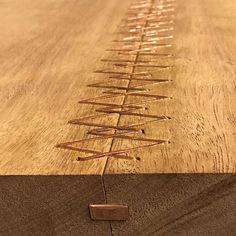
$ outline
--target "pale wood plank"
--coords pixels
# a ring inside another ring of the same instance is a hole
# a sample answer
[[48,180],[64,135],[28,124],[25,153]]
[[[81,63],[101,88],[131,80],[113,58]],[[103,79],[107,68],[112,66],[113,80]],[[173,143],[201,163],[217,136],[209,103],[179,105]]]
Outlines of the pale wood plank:
[[[26,175],[75,174],[102,174],[105,163],[105,158],[86,162],[76,162],[77,153],[56,149],[55,144],[63,142],[85,138],[87,128],[67,124],[68,120],[90,114],[95,109],[91,106],[85,106],[78,104],[79,100],[84,99],[99,92],[99,90],[87,88],[86,85],[95,82],[98,76],[92,73],[100,65],[99,60],[104,54],[105,49],[108,45],[118,24],[130,1],[125,1],[121,4],[118,0],[108,1],[31,1],[27,0],[21,1],[5,1],[0,2],[0,26],[1,30],[0,49],[0,93],[1,107],[0,120],[1,124],[0,145],[0,174]],[[92,143],[92,150],[102,146],[105,151],[109,146],[109,142],[100,144]],[[113,117],[110,122],[116,121],[118,117]]]
[[[186,1],[182,0],[176,2],[176,12],[174,51],[176,57],[174,61],[174,69],[172,74],[167,75],[174,81],[168,84],[156,85],[151,88],[154,93],[173,97],[173,99],[160,102],[150,105],[147,114],[157,113],[170,116],[172,120],[146,124],[144,137],[150,137],[164,139],[170,139],[171,143],[167,145],[153,147],[132,152],[133,156],[140,157],[140,160],[131,161],[109,158],[106,169],[106,173],[226,173],[235,173],[236,167],[236,161],[234,157],[236,152],[235,136],[236,124],[236,111],[235,98],[236,78],[234,58],[236,51],[236,43],[235,38],[236,30],[235,26],[236,6],[235,2],[231,0],[225,1]],[[115,141],[114,149],[118,149],[124,146],[133,146],[131,142]],[[134,118],[121,118],[121,124],[135,122]],[[162,78],[163,74],[156,73],[156,78]]]

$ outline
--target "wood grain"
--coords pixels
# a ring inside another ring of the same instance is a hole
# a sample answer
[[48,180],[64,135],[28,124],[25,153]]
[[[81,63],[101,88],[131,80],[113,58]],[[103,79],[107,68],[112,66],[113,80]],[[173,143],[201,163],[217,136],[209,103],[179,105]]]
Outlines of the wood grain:
[[[90,106],[80,106],[78,101],[99,92],[95,89],[86,88],[87,84],[95,82],[97,76],[93,72],[99,65],[99,60],[104,54],[105,50],[114,36],[113,34],[130,1],[125,1],[121,4],[116,0],[104,2],[100,0],[92,1],[33,1],[26,0],[20,1],[10,1],[6,0],[0,2],[0,13],[1,17],[0,26],[1,30],[0,53],[0,98],[1,102],[0,119],[1,123],[0,146],[0,174],[15,175],[28,175],[93,174],[103,174],[105,159],[81,163],[76,162],[76,153],[64,151],[55,148],[55,144],[63,142],[87,137],[85,127],[77,127],[67,124],[68,120],[91,113],[95,109]],[[104,143],[104,150],[109,147],[109,143]]]
[[236,174],[141,174],[137,175],[131,174],[121,174],[117,175],[106,175],[105,178],[108,202],[125,203],[129,205],[130,217],[126,222],[112,222],[112,232],[114,236],[119,235],[140,235],[144,236],[151,235],[161,235],[170,236],[175,235],[192,236],[203,236],[212,235],[216,236],[225,235],[235,235],[236,231],[235,221],[236,213]]
[[105,236],[109,235],[110,227],[108,222],[97,222],[90,219],[88,208],[89,204],[97,201],[104,202],[104,192],[100,186],[101,180],[101,176],[13,176],[2,176],[0,179],[1,192],[0,190],[0,235],[4,236],[17,235],[22,236],[35,235],[39,236],[66,235],[64,236],[73,235],[100,235]]

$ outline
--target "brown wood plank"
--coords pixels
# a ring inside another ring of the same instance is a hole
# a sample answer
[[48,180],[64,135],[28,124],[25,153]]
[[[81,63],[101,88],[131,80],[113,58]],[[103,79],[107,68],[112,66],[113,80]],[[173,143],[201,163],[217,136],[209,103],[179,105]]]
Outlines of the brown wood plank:
[[122,222],[112,222],[112,229],[113,235],[133,235],[131,236],[140,235],[144,236],[149,235],[162,235],[169,236],[176,235],[187,236],[191,235],[196,236],[203,236],[212,235],[216,236],[227,235],[235,235],[236,231],[235,219],[236,215],[236,178],[235,174],[141,174],[137,175],[127,174],[119,174],[117,175],[106,175],[105,180],[106,184],[108,201],[123,204],[129,204],[130,217],[128,221]]
[[97,222],[90,219],[88,208],[89,204],[97,201],[104,202],[104,193],[101,187],[101,176],[1,176],[0,179],[0,226],[0,235],[4,236],[15,235],[23,236],[30,235],[40,235],[44,236],[61,235],[98,235],[107,236],[110,232],[110,227],[108,222]]

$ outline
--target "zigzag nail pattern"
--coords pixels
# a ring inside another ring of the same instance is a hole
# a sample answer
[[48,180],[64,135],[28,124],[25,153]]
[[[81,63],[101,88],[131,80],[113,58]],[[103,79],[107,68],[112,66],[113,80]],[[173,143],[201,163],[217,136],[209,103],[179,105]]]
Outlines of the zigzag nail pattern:
[[[105,76],[105,80],[97,83],[90,84],[87,86],[101,89],[101,94],[91,98],[80,101],[80,104],[89,104],[97,107],[92,115],[69,120],[70,124],[89,127],[88,136],[93,136],[84,139],[67,142],[56,145],[57,148],[68,149],[80,153],[86,154],[86,156],[77,158],[78,161],[83,161],[106,157],[133,159],[128,153],[133,150],[146,148],[162,144],[168,144],[169,140],[148,138],[144,133],[140,134],[140,130],[143,131],[142,127],[152,122],[166,121],[170,119],[169,115],[150,114],[145,112],[146,104],[158,102],[164,99],[171,99],[171,97],[155,94],[153,94],[148,87],[164,83],[171,83],[171,79],[166,79],[154,78],[152,71],[158,72],[167,71],[169,74],[174,66],[170,63],[164,66],[161,60],[173,59],[172,44],[174,29],[174,0],[141,0],[133,3],[130,7],[118,30],[117,34],[119,38],[112,41],[112,47],[107,49],[113,57],[101,60],[109,67],[94,72]],[[104,152],[83,147],[83,143],[100,140],[111,140],[110,150]],[[116,139],[131,140],[138,142],[139,145],[117,150],[113,150],[113,144]],[[146,120],[126,125],[121,125],[120,120],[121,116],[139,117]],[[108,117],[113,115],[118,116],[116,125],[97,122],[101,117]],[[135,102],[126,102],[131,96],[136,97]],[[122,103],[112,102],[115,98],[121,98]],[[139,83],[134,85],[133,82]]]

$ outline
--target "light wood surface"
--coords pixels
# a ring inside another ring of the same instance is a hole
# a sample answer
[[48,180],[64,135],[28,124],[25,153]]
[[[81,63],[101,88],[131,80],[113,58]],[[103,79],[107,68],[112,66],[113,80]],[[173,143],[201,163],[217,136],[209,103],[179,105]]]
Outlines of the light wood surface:
[[[154,93],[173,97],[173,99],[152,104],[147,112],[151,114],[156,111],[161,115],[171,116],[171,120],[148,124],[145,128],[145,135],[154,138],[165,138],[170,139],[171,143],[164,146],[158,146],[139,150],[132,155],[139,156],[141,160],[132,162],[125,160],[109,158],[105,173],[236,173],[236,161],[235,157],[236,149],[236,105],[235,101],[236,97],[236,71],[235,63],[236,43],[235,39],[236,31],[236,3],[230,0],[224,1],[217,0],[205,1],[188,1],[180,0],[176,2],[175,44],[175,54],[174,69],[172,77],[172,83],[152,86]],[[116,142],[114,148],[118,148],[125,143]],[[121,121],[125,124],[125,118]]]
[[[85,138],[87,129],[83,127],[77,127],[66,124],[70,119],[91,113],[94,109],[90,107],[78,104],[78,101],[96,93],[96,89],[87,88],[86,85],[95,81],[97,75],[93,73],[110,42],[114,37],[114,33],[130,2],[125,0],[121,5],[118,0],[106,1],[99,0],[93,1],[33,1],[28,0],[16,1],[5,0],[0,3],[0,26],[1,30],[0,49],[0,99],[1,103],[0,118],[1,125],[0,134],[0,175],[16,175],[87,174],[103,174],[106,158],[100,159],[89,162],[77,163],[76,158],[76,153],[65,151],[55,148],[56,143],[78,139]],[[108,148],[109,144],[104,144],[104,149]]]
[[102,222],[92,221],[89,214],[88,205],[92,202],[104,202],[104,193],[100,185],[102,179],[98,176],[17,176],[6,176],[0,178],[0,184],[1,188],[0,195],[0,235],[5,236],[15,235],[24,236],[33,235],[42,236],[63,235],[67,236],[86,235],[98,235],[105,236],[109,235],[110,227],[108,222]]

